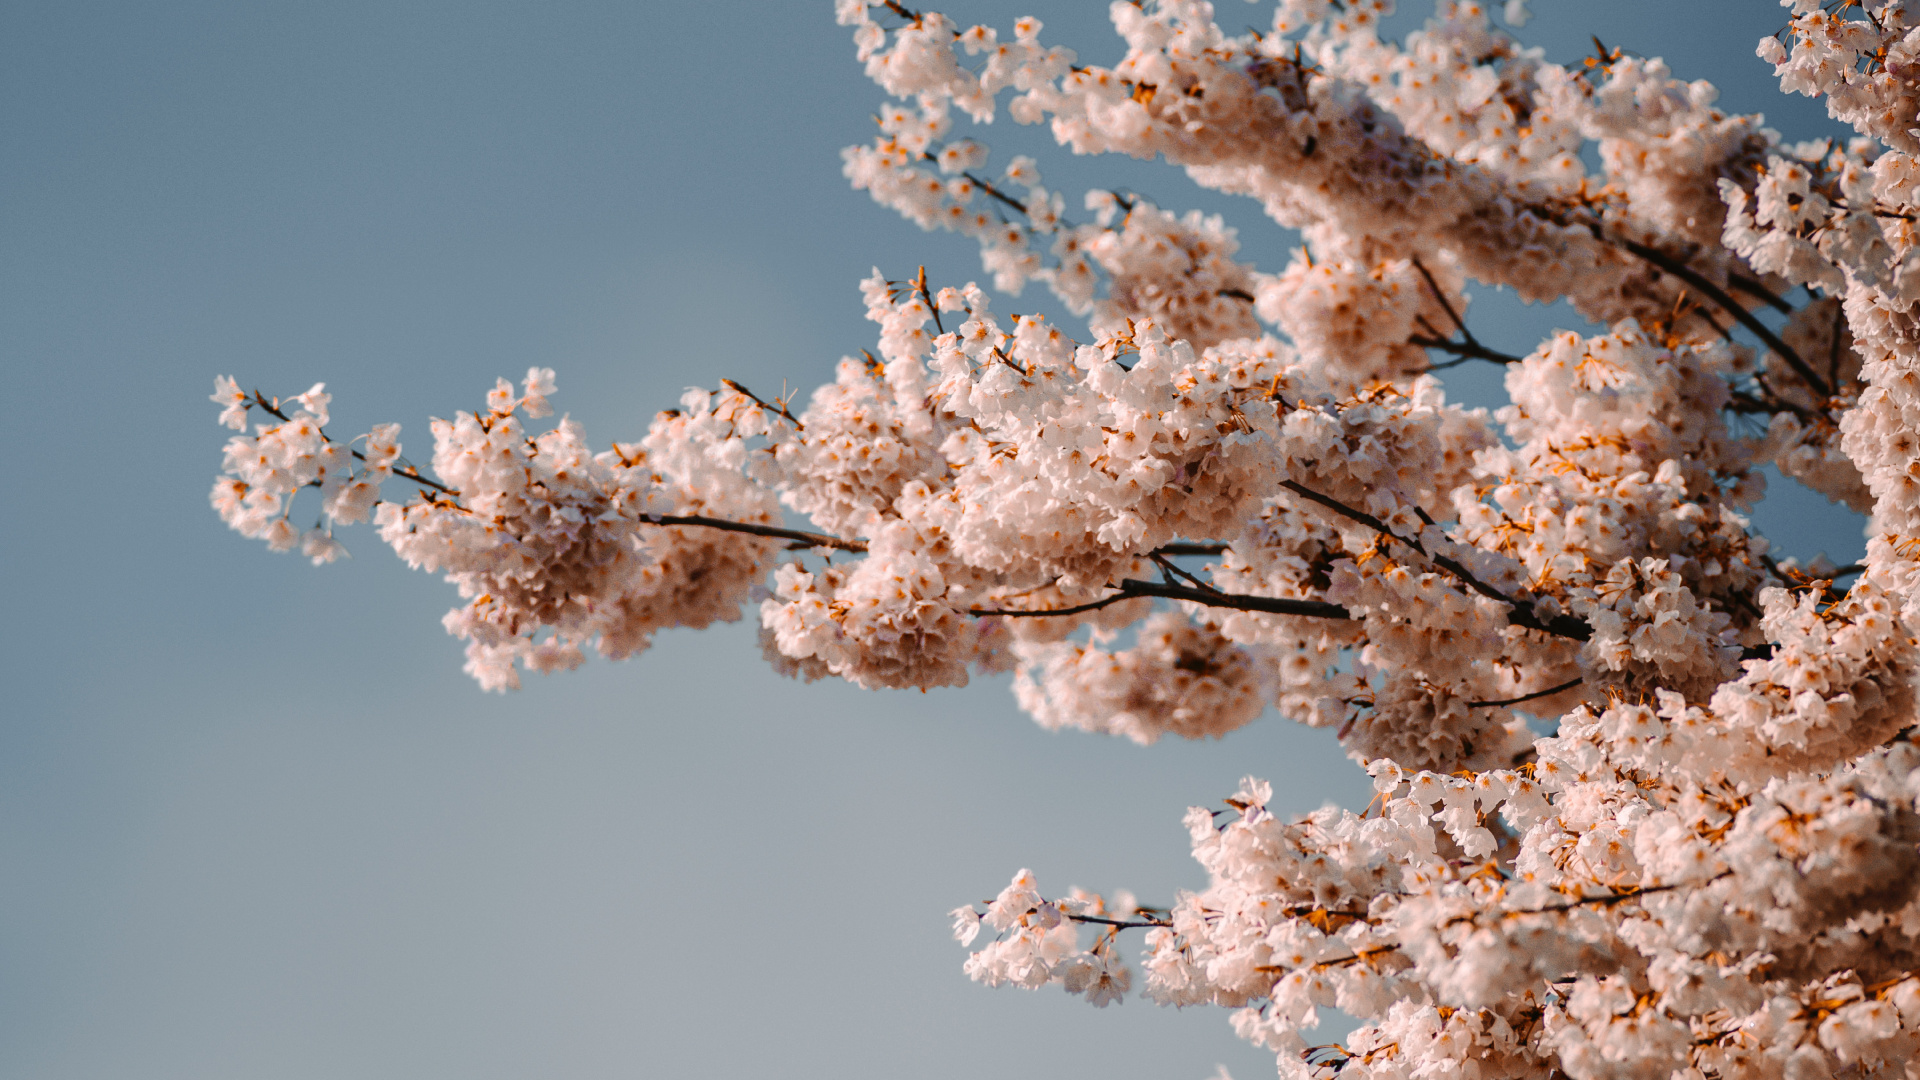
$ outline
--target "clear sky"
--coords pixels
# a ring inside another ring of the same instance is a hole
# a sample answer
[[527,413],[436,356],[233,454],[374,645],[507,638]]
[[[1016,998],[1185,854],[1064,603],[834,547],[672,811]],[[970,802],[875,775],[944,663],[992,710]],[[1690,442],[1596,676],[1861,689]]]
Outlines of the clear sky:
[[[1250,771],[1275,781],[1277,810],[1366,801],[1364,780],[1325,736],[1269,717],[1221,742],[1148,747],[1038,730],[997,681],[925,695],[788,683],[766,671],[749,628],[667,634],[645,656],[482,696],[438,623],[451,589],[402,567],[363,529],[343,533],[355,559],[318,570],[227,532],[206,505],[223,437],[206,397],[217,372],[283,395],[325,379],[339,431],[397,419],[416,460],[427,457],[426,416],[475,407],[495,376],[558,368],[556,404],[599,441],[634,435],[687,386],[731,376],[768,391],[830,379],[834,360],[872,342],[855,284],[876,264],[898,278],[924,263],[936,284],[981,277],[970,241],[922,233],[845,186],[838,149],[869,138],[880,92],[864,80],[828,3],[495,2],[169,3],[4,0],[0,12],[0,350],[15,399],[0,432],[10,462],[0,520],[7,617],[0,627],[0,1078],[428,1078],[1137,1076],[1200,1080],[1222,1061],[1243,1079],[1267,1074],[1271,1058],[1234,1040],[1221,1010],[1092,1009],[1057,992],[991,991],[965,981],[942,914],[1033,866],[1045,889],[1129,887],[1151,901],[1202,883],[1178,819],[1187,804],[1217,801]],[[1819,106],[1778,95],[1752,44],[1785,20],[1771,0],[1540,0],[1522,39],[1563,60],[1587,54],[1589,33],[1722,86],[1725,108],[1763,112],[1792,139],[1832,133]],[[982,134],[997,156],[1036,151],[1052,186],[1129,185],[1172,209],[1224,210],[1241,229],[1244,257],[1278,270],[1295,240],[1243,203],[1197,191],[1178,171],[1129,161],[1074,160],[1006,121]],[[1857,554],[1860,520],[1781,482],[1756,520],[1783,552]],[[1092,63],[1120,55],[1100,2],[971,0],[954,17],[1000,25],[1030,11]],[[1488,344],[1520,353],[1572,315],[1479,290],[1470,321]],[[1462,368],[1457,393],[1490,404],[1498,381]]]

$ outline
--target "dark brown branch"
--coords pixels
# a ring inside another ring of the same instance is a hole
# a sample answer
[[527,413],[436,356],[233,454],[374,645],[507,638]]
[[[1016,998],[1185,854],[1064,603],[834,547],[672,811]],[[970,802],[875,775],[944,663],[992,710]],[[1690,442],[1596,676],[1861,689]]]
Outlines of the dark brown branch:
[[1844,306],[1836,304],[1834,318],[1831,330],[1828,371],[1829,381],[1837,388],[1840,384],[1838,372],[1841,354],[1841,332],[1845,325]]
[[1792,413],[1805,421],[1812,422],[1815,418],[1810,411],[1791,402],[1781,400],[1769,390],[1767,399],[1762,399],[1744,391],[1731,390],[1728,409],[1738,414],[1767,415],[1783,411]]
[[1463,342],[1456,342],[1435,337],[1417,335],[1408,339],[1408,343],[1428,348],[1436,348],[1456,356],[1458,360],[1430,366],[1427,370],[1443,370],[1473,359],[1480,359],[1506,365],[1520,362],[1523,358],[1493,350],[1471,339]]
[[1093,916],[1079,915],[1063,913],[1064,917],[1073,922],[1104,925],[1118,929],[1152,927],[1172,927],[1171,920],[1149,919],[1129,921]]
[[1064,608],[1028,610],[988,608],[971,608],[968,613],[973,616],[1028,617],[1059,616],[1063,617],[1100,609],[1134,597],[1125,591],[1101,599]]
[[1187,556],[1218,555],[1224,553],[1228,545],[1221,543],[1188,543],[1181,542],[1167,544],[1155,549],[1148,555],[1173,556]]
[[[1703,886],[1730,876],[1734,872],[1729,868],[1701,882],[1677,882],[1630,889],[1604,895],[1579,898],[1559,904],[1546,905],[1536,908],[1512,910],[1497,910],[1489,913],[1504,918],[1560,913],[1588,905],[1607,906],[1636,899],[1643,896],[1692,887]],[[1480,913],[1470,913],[1456,916],[1446,921],[1445,926],[1477,922]]]
[[1571,680],[1556,686],[1513,698],[1493,701],[1472,701],[1467,703],[1470,708],[1506,707],[1552,696],[1573,688],[1584,682],[1583,677],[1577,677]]
[[1472,336],[1460,316],[1446,297],[1431,274],[1417,256],[1413,256],[1411,260],[1412,264],[1420,274],[1430,290],[1453,324],[1468,341],[1473,341]]
[[928,287],[926,273],[924,265],[919,265],[917,278],[913,283],[919,296],[923,298],[935,323],[938,332],[945,333],[938,309]]
[[1250,303],[1256,301],[1256,297],[1244,290],[1233,288],[1225,288],[1217,290],[1217,295],[1239,299]]
[[1428,553],[1418,538],[1400,537],[1377,518],[1289,479],[1281,482],[1281,486],[1340,515],[1367,526],[1383,537],[1407,545],[1480,594],[1509,606],[1508,620],[1511,624],[1578,641],[1590,640],[1592,630],[1585,622],[1572,616],[1562,615],[1543,621],[1535,613],[1529,603],[1510,597],[1479,579],[1461,563],[1447,556]]
[[777,404],[770,404],[756,395],[742,384],[727,378],[720,378],[720,382],[723,387],[747,397],[766,411],[778,413],[798,431],[804,431],[804,425],[790,413],[787,402],[783,400]]
[[1627,890],[1609,895],[1582,898],[1555,905],[1548,905],[1538,908],[1499,912],[1503,917],[1555,913],[1591,904],[1605,906],[1636,899],[1642,896],[1670,891],[1677,889],[1705,885],[1729,876],[1734,872],[1730,869],[1716,874],[1702,882],[1677,882]]
[[[969,608],[969,615],[1020,618],[1071,616],[1103,608],[1129,599],[1148,597],[1186,601],[1209,607],[1312,618],[1349,621],[1357,617],[1343,606],[1326,601],[1270,597],[1209,591],[1179,585],[1125,578],[1116,587],[1117,593],[1094,601],[1063,608],[1031,610],[988,608]],[[1584,641],[1591,637],[1592,630],[1584,621],[1565,615],[1542,621],[1528,605],[1501,597],[1496,591],[1491,596],[1509,605],[1508,623],[1571,640]],[[1467,584],[1489,589],[1467,574]]]
[[[1002,191],[993,184],[969,171],[962,171],[960,175],[977,186],[990,197],[1015,210],[1031,220],[1031,216],[1024,203]],[[938,163],[938,158],[922,150],[920,160]],[[1057,221],[1061,228],[1072,228],[1071,224],[1066,218],[1062,217]]]
[[[1875,202],[1869,211],[1873,216],[1912,222],[1916,220],[1915,215],[1889,208]],[[1833,194],[1830,186],[1822,191],[1832,207],[1842,210],[1852,210],[1847,201]],[[1813,230],[1817,232],[1827,227],[1823,225]]]
[[972,608],[968,613],[979,616],[1026,617],[1065,616],[1102,608],[1128,599],[1150,597],[1190,601],[1208,606],[1267,613],[1342,620],[1349,620],[1353,617],[1344,607],[1330,602],[1210,592],[1184,586],[1125,578],[1115,587],[1119,590],[1115,595],[1067,608],[1035,610],[991,609]]
[[1119,586],[1125,595],[1146,596],[1189,601],[1209,606],[1266,613],[1343,620],[1353,619],[1352,614],[1342,606],[1323,601],[1208,592],[1187,587],[1125,578]]
[[[408,466],[404,469],[392,469],[392,474],[453,498],[458,497],[459,491],[422,476],[414,466]],[[290,419],[277,405],[277,399],[268,399],[256,389],[253,393],[253,403],[258,405],[265,411],[284,422]],[[364,463],[368,460],[363,452],[349,446],[349,452],[353,458]],[[327,438],[322,427],[321,434],[323,439],[332,440]]]
[[1027,216],[1028,212],[1024,203],[1001,191],[991,183],[968,172],[963,172],[962,176],[975,184],[989,196]]
[[1737,273],[1728,273],[1729,285],[1762,301],[1780,312],[1791,315],[1795,310],[1792,305],[1757,281]]
[[1625,238],[1606,239],[1598,223],[1589,226],[1596,239],[1619,246],[1652,265],[1682,280],[1710,299],[1752,332],[1772,351],[1778,355],[1812,388],[1823,398],[1832,395],[1832,388],[1789,346],[1719,286],[1698,272],[1656,248]]
[[825,534],[695,515],[650,515],[643,515],[643,520],[652,524],[666,526],[695,526],[765,537],[790,540],[808,547],[821,547],[865,553],[868,548],[866,541],[845,539]]
[[1439,348],[1461,358],[1451,363],[1430,366],[1427,370],[1439,370],[1454,366],[1469,359],[1484,359],[1505,365],[1519,362],[1522,358],[1490,349],[1478,341],[1465,324],[1461,316],[1438,286],[1436,281],[1418,257],[1414,256],[1411,261],[1431,292],[1463,339],[1461,342],[1453,342],[1437,332],[1422,316],[1417,319],[1429,332],[1429,336],[1416,336],[1409,339],[1409,343],[1429,348]]
[[1176,577],[1194,587],[1218,594],[1220,590],[1199,579],[1194,575],[1171,562],[1166,556],[1154,552],[1148,556],[1161,570],[1169,583]]

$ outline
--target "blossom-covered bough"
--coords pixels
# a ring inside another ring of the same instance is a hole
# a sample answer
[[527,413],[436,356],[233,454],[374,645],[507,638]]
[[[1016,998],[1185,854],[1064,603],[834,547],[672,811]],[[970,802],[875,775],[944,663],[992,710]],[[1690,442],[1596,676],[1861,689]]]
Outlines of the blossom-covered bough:
[[[1389,0],[1281,0],[1267,30],[1229,35],[1199,0],[1112,5],[1124,57],[1100,67],[1016,22],[1009,36],[900,4],[838,0],[868,74],[890,94],[875,142],[844,152],[850,181],[920,225],[973,236],[997,291],[1041,283],[1088,324],[1077,336],[1040,317],[996,313],[986,290],[876,274],[861,286],[880,338],[801,407],[726,382],[658,415],[642,438],[597,451],[568,419],[535,433],[555,386],[548,369],[496,387],[483,410],[433,422],[432,477],[405,463],[394,424],[337,442],[322,387],[282,401],[218,382],[231,439],[214,506],[241,533],[330,562],[334,526],[369,519],[409,565],[446,574],[463,600],[445,619],[482,687],[644,649],[657,629],[738,619],[754,599],[767,659],[787,674],[881,687],[960,686],[971,671],[1012,672],[1020,705],[1044,725],[1154,739],[1219,737],[1275,706],[1291,720],[1330,728],[1375,780],[1371,806],[1278,820],[1261,780],[1186,820],[1210,886],[1161,908],[1080,893],[1048,896],[1024,870],[990,902],[953,913],[974,979],[1036,988],[1054,981],[1102,1006],[1136,988],[1160,1002],[1226,1006],[1238,1034],[1272,1049],[1289,1077],[1798,1077],[1908,1075],[1920,1046],[1920,755],[1913,744],[1920,565],[1920,15],[1901,2],[1788,0],[1787,27],[1759,47],[1789,92],[1820,96],[1859,138],[1791,144],[1655,61],[1608,51],[1555,64],[1499,31],[1481,3],[1453,1],[1399,45],[1374,33]],[[953,133],[953,113],[989,120],[1004,107],[1075,153],[1164,158],[1204,187],[1248,196],[1304,245],[1277,273],[1240,263],[1233,229],[1120,192],[1089,192],[1076,223],[1027,157],[989,176],[986,147]],[[1777,561],[1746,520],[1768,465],[1873,519],[1862,566]],[[1559,335],[1519,358],[1486,347],[1465,322],[1468,281],[1569,303],[1608,332]],[[1503,364],[1510,405],[1492,413],[1447,402],[1438,372],[1468,362]],[[1309,1045],[1319,1008],[1360,1021],[1342,1044]],[[291,514],[312,486],[323,524],[302,533]],[[1122,957],[1144,930],[1140,975]]]

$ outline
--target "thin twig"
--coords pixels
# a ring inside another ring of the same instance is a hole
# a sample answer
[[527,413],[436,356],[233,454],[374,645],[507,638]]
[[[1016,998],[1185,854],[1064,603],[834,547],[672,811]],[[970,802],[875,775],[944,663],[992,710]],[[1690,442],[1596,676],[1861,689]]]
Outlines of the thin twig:
[[667,515],[643,514],[643,520],[652,524],[666,526],[696,526],[765,537],[791,540],[809,547],[820,547],[859,552],[869,550],[866,541],[845,539],[825,534],[696,515]]
[[1513,698],[1493,701],[1472,701],[1467,703],[1470,708],[1506,707],[1552,696],[1580,685],[1584,681],[1583,677],[1577,677],[1559,685]]
[[1149,559],[1159,566],[1165,575],[1172,575],[1167,580],[1171,583],[1172,577],[1178,577],[1193,586],[1210,592],[1217,593],[1221,591],[1174,564],[1165,556],[1157,553],[1151,553]]
[[1728,284],[1761,300],[1782,313],[1791,315],[1795,311],[1794,307],[1782,298],[1768,289],[1758,281],[1737,273],[1728,273]]
[[1150,555],[1170,556],[1187,556],[1218,555],[1224,553],[1228,545],[1221,543],[1196,543],[1179,542],[1167,544],[1155,549]]
[[1823,398],[1831,396],[1832,388],[1789,346],[1719,286],[1693,269],[1655,248],[1623,237],[1607,239],[1598,223],[1590,223],[1589,228],[1597,240],[1618,245],[1641,259],[1678,278],[1705,295],[1752,332],[1771,350],[1778,355],[1812,388]]
[[[453,498],[458,498],[459,491],[420,475],[417,469],[410,465],[403,469],[393,469],[392,474]],[[256,389],[253,393],[254,403],[259,405],[265,411],[284,422],[290,419],[277,405],[274,401],[267,398]],[[349,452],[353,458],[364,463],[368,460],[364,453],[349,446]],[[323,439],[332,442],[326,436],[322,427],[321,434]]]
[[928,288],[926,272],[924,265],[919,265],[917,278],[913,283],[918,293],[925,301],[936,325],[936,329],[941,333],[945,333],[938,309]]
[[1134,598],[1133,594],[1123,591],[1102,599],[1064,608],[1029,610],[989,608],[970,608],[968,614],[980,617],[994,616],[1003,617],[1063,617],[1100,609],[1125,600]]
[[969,172],[962,172],[962,176],[975,184],[989,196],[1018,211],[1024,216],[1028,216],[1028,211],[1024,203],[1001,191],[991,183]]
[[1066,918],[1074,922],[1104,925],[1118,929],[1152,927],[1170,927],[1174,924],[1169,920],[1149,919],[1131,921],[1063,913]]
[[1443,350],[1459,358],[1455,361],[1430,366],[1427,370],[1443,370],[1473,359],[1487,360],[1504,365],[1509,365],[1521,362],[1524,358],[1490,349],[1474,340],[1458,342],[1433,337],[1417,335],[1408,339],[1410,344]]
[[1828,371],[1829,380],[1837,388],[1840,384],[1838,372],[1841,353],[1841,332],[1845,325],[1844,307],[1836,303],[1834,319],[1831,330]]
[[1439,287],[1431,274],[1416,255],[1411,258],[1412,264],[1424,279],[1429,289],[1455,326],[1468,341],[1472,341],[1473,337],[1461,318]]
[[725,388],[740,394],[753,401],[764,410],[778,413],[798,431],[804,431],[804,425],[791,414],[786,401],[782,400],[777,404],[770,404],[759,397],[742,384],[727,378],[722,378],[718,381]]
[[1352,520],[1367,526],[1383,537],[1410,547],[1480,594],[1507,605],[1509,623],[1576,641],[1588,641],[1593,631],[1583,620],[1567,615],[1560,615],[1548,620],[1539,619],[1530,604],[1509,596],[1481,580],[1462,564],[1448,556],[1429,553],[1417,537],[1407,538],[1398,535],[1376,517],[1340,502],[1289,479],[1281,482],[1282,487]]
[[1639,888],[1602,896],[1581,898],[1563,904],[1549,905],[1538,908],[1499,912],[1503,917],[1555,913],[1590,904],[1605,906],[1636,899],[1642,896],[1710,883],[1732,875],[1733,871],[1729,869],[1714,875],[1703,882],[1676,882]]
[[1768,415],[1782,411],[1791,412],[1804,421],[1811,422],[1815,419],[1810,411],[1789,401],[1781,400],[1768,389],[1769,399],[1762,399],[1744,391],[1734,390],[1730,392],[1729,409],[1735,413]]
[[1467,327],[1460,315],[1439,287],[1435,279],[1416,255],[1410,259],[1433,295],[1462,337],[1462,342],[1454,342],[1439,333],[1421,315],[1416,319],[1428,332],[1428,336],[1410,337],[1409,343],[1428,348],[1439,348],[1461,358],[1455,362],[1439,365],[1431,365],[1427,370],[1443,370],[1470,359],[1483,359],[1506,365],[1519,362],[1522,358],[1491,349],[1479,342]]
[[978,616],[1025,617],[1065,616],[1098,609],[1129,599],[1149,597],[1191,601],[1207,606],[1267,613],[1351,621],[1353,616],[1345,607],[1325,601],[1321,601],[1210,592],[1184,586],[1133,579],[1125,579],[1117,584],[1115,595],[1067,608],[1039,610],[990,609],[972,608],[969,613]]

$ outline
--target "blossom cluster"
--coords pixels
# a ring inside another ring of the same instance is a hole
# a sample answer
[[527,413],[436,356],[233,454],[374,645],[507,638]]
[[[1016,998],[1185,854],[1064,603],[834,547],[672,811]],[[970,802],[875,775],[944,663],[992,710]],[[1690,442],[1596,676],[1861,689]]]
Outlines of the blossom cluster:
[[[467,671],[486,689],[516,688],[519,666],[545,672],[576,667],[588,643],[616,659],[644,650],[658,628],[739,619],[748,594],[768,570],[774,545],[755,536],[661,525],[662,516],[715,515],[746,523],[773,521],[778,510],[772,497],[739,474],[747,434],[768,423],[758,405],[693,392],[678,410],[659,414],[645,439],[594,454],[578,425],[565,418],[542,434],[529,435],[522,421],[549,415],[554,372],[535,368],[525,378],[521,395],[503,378],[487,396],[487,411],[432,421],[434,481],[402,463],[398,424],[382,424],[344,444],[326,435],[328,397],[320,386],[285,403],[241,391],[230,377],[215,380],[223,424],[243,431],[253,407],[280,421],[232,438],[211,501],[228,525],[283,551],[296,543],[319,564],[345,553],[333,528],[373,518],[382,539],[413,568],[444,573],[465,601],[442,620],[448,632],[467,642]],[[290,522],[296,496],[305,486],[321,489],[320,521],[303,535]],[[382,500],[382,483],[397,475],[419,486],[411,501]]]
[[[337,443],[323,386],[284,401],[215,383],[231,439],[212,503],[236,531],[325,563],[343,552],[333,528],[369,519],[409,565],[447,575],[463,600],[445,619],[483,688],[643,649],[657,630],[757,615],[766,659],[789,676],[926,690],[999,673],[1037,723],[1149,742],[1224,737],[1267,711],[1331,731],[1374,778],[1374,803],[1282,821],[1262,780],[1186,820],[1207,885],[1152,908],[1123,893],[1046,895],[1026,869],[991,901],[952,913],[972,979],[1033,989],[1056,983],[1102,1007],[1136,992],[1168,1005],[1217,1005],[1291,1077],[1900,1077],[1920,1068],[1920,750],[1914,746],[1920,627],[1920,16],[1901,2],[1788,0],[1789,25],[1758,48],[1787,91],[1822,97],[1857,138],[1790,143],[1658,60],[1604,50],[1559,64],[1517,42],[1478,0],[1450,0],[1402,43],[1378,37],[1388,0],[1281,0],[1266,29],[1230,34],[1203,0],[1113,4],[1120,59],[1090,64],[1025,18],[1003,33],[897,3],[836,2],[866,72],[888,95],[874,143],[843,152],[849,182],[921,226],[973,237],[995,291],[1042,283],[1085,328],[998,311],[988,289],[873,273],[860,292],[878,339],[803,402],[763,399],[736,383],[691,392],[636,440],[595,453],[571,419],[534,431],[555,391],[551,370],[496,385],[485,411],[433,422],[432,477],[404,460],[395,424]],[[993,120],[1005,111],[1075,153],[1162,158],[1205,187],[1250,198],[1302,244],[1277,271],[1250,265],[1226,220],[1102,188],[1070,202],[1026,155],[990,172],[991,150],[954,126]],[[1865,562],[1782,559],[1749,524],[1768,467],[1873,518]],[[1570,303],[1604,330],[1553,335],[1522,357],[1487,348],[1468,328],[1471,282]],[[1464,362],[1504,365],[1506,406],[1472,410],[1448,399],[1444,372]],[[1326,1008],[1360,1024],[1337,1045],[1308,1042]],[[292,524],[297,495],[319,495],[318,525]]]

